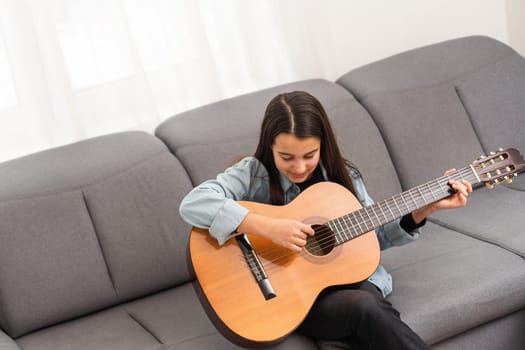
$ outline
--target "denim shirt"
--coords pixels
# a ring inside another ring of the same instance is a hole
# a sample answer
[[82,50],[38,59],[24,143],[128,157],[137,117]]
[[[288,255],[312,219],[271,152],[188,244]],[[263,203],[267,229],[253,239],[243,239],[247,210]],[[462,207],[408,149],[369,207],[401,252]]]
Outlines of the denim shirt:
[[[197,186],[185,196],[180,206],[180,215],[190,225],[208,230],[210,234],[222,245],[233,236],[237,228],[250,211],[236,201],[243,200],[269,204],[269,176],[264,166],[255,157],[246,157],[220,174],[216,178],[204,182]],[[399,246],[417,239],[420,233],[419,229],[407,233],[399,224],[400,220],[398,219],[375,229],[381,250],[394,246]],[[392,276],[380,265],[368,280],[380,289],[384,297],[392,293]],[[369,206],[374,203],[367,192],[363,180],[358,172],[351,169],[350,174],[357,197],[363,207]],[[280,180],[285,196],[285,203],[289,203],[299,195],[301,189],[281,173]],[[323,178],[328,181],[325,169],[321,164]]]

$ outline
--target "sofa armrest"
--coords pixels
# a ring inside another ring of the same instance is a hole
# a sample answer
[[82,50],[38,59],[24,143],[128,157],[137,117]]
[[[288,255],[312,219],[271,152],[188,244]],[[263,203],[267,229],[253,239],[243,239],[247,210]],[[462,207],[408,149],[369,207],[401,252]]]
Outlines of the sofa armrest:
[[1,330],[0,331],[0,350],[20,350],[20,348],[11,337],[10,337]]

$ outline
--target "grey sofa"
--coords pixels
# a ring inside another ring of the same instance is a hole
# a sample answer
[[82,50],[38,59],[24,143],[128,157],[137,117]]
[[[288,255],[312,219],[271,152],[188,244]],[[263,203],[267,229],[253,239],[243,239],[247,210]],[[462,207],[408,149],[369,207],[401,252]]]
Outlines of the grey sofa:
[[[486,37],[465,37],[406,52],[349,72],[335,82],[318,79],[296,82],[221,101],[174,116],[158,126],[154,135],[136,131],[112,134],[37,153],[0,164],[0,350],[129,349],[242,349],[219,334],[201,306],[194,284],[195,278],[186,254],[190,227],[178,217],[178,203],[193,186],[215,175],[241,155],[253,153],[265,104],[281,91],[306,90],[318,97],[327,109],[345,155],[360,168],[373,198],[380,200],[439,176],[448,168],[466,166],[479,155],[498,148],[515,147],[525,152],[525,60],[508,46]],[[525,210],[525,175],[491,190],[479,188],[471,195],[467,208],[437,213],[430,218],[420,239],[409,245],[389,249],[382,254],[382,263],[394,276],[394,291],[389,300],[400,310],[403,319],[436,349],[522,349],[525,342]],[[271,349],[349,349],[343,342],[316,341],[295,332]]]

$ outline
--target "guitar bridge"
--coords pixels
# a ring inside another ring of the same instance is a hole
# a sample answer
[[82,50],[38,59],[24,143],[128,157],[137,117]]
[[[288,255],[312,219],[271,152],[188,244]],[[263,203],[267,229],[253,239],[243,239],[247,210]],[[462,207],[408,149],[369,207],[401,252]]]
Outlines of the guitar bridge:
[[246,235],[242,234],[235,237],[242,252],[254,277],[258,284],[265,299],[268,300],[276,297],[276,295],[266,273],[262,264]]

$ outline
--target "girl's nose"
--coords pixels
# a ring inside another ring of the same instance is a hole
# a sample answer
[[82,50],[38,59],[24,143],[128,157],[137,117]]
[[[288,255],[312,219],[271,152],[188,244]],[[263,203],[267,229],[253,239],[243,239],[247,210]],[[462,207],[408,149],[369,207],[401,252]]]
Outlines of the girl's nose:
[[294,170],[297,172],[302,172],[306,169],[306,165],[304,161],[297,161],[294,167]]

